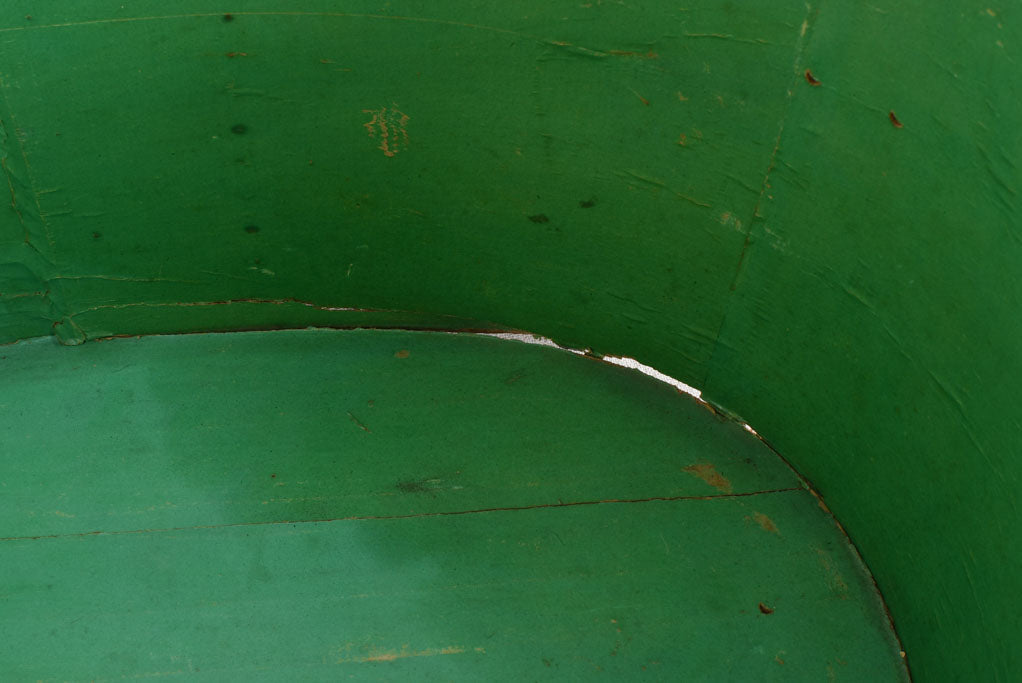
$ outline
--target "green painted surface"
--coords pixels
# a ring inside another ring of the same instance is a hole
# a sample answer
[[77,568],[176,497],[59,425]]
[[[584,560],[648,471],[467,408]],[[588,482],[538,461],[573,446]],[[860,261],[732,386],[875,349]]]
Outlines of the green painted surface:
[[[387,331],[308,331],[127,338],[65,350],[44,339],[8,347],[0,363],[6,380],[0,436],[4,444],[0,609],[0,670],[14,680],[88,680],[196,674],[211,680],[381,678],[489,680],[616,678],[711,680],[907,680],[897,646],[871,579],[833,520],[776,454],[736,424],[720,421],[696,401],[637,373],[559,351],[484,337]],[[46,412],[50,424],[28,417]]]
[[1019,218],[1022,26],[1016,7],[973,3],[696,2],[460,3],[241,0],[227,8],[207,0],[166,2],[7,2],[0,14],[0,156],[12,203],[0,215],[0,340],[55,334],[67,344],[114,334],[317,326],[385,326],[450,329],[524,328],[577,347],[630,355],[703,389],[708,399],[747,420],[810,480],[844,524],[882,589],[918,680],[1012,681],[1022,677],[1015,637],[1021,632],[1022,550],[1019,542],[1022,414],[1015,390],[1021,377],[1022,223]]

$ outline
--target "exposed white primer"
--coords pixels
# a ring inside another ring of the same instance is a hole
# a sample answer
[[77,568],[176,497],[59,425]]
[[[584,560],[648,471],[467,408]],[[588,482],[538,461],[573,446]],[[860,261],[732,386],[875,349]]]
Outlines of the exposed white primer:
[[[606,362],[633,369],[668,384],[685,393],[697,398],[701,398],[701,391],[661,372],[630,357],[608,355],[601,358]],[[484,333],[484,336],[491,336],[506,339],[511,339],[527,343],[558,348],[580,355],[585,355],[587,351],[562,346],[550,339],[536,335],[521,333]]]
[[[644,374],[674,387],[678,390],[692,396],[703,403],[700,390],[684,383],[677,379],[663,373],[630,357],[606,355],[602,357],[602,361],[636,370]],[[586,355],[588,351],[561,346],[549,338],[526,333],[481,333],[481,336],[489,336],[532,344],[557,348],[579,355]],[[748,424],[740,421],[739,424],[748,432],[758,437],[758,432]]]

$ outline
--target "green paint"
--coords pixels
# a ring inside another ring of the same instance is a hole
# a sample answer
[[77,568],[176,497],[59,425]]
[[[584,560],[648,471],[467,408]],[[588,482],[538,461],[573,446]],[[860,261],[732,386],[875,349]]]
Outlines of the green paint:
[[[1016,680],[1022,671],[1013,637],[1022,627],[1012,596],[1022,593],[1018,498],[1022,420],[1014,386],[1022,379],[1019,189],[1022,24],[1013,8],[973,3],[695,3],[408,3],[242,0],[227,8],[204,1],[12,2],[0,14],[0,157],[11,205],[0,211],[0,341],[52,335],[69,345],[110,335],[319,326],[531,330],[571,346],[633,356],[702,389],[716,405],[747,420],[811,481],[848,530],[885,595],[918,680]],[[61,353],[52,348],[40,376],[53,378]],[[20,419],[39,427],[47,410]]]
[[2,471],[2,489],[16,492],[3,508],[0,669],[16,680],[83,680],[198,673],[210,680],[380,678],[499,680],[584,678],[602,672],[616,677],[820,681],[831,672],[851,680],[906,681],[898,648],[871,580],[833,520],[789,468],[761,442],[674,389],[633,372],[552,349],[476,336],[400,332],[314,330],[120,339],[64,350],[43,339],[6,349]]

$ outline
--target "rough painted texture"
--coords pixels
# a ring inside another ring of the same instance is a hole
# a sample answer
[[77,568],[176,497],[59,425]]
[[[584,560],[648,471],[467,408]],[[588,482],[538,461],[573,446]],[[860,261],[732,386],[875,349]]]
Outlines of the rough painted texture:
[[561,680],[593,677],[705,680],[908,680],[898,647],[871,580],[833,519],[776,454],[733,422],[723,422],[693,399],[638,373],[553,349],[476,336],[386,331],[311,330],[119,339],[64,350],[45,339],[5,348],[0,488],[6,495],[0,514],[0,669],[8,680],[112,680],[184,674],[214,680],[334,680],[351,676],[381,680]]
[[890,604],[919,680],[1012,680],[1022,677],[1022,663],[1010,636],[1022,630],[1012,596],[1022,593],[1018,498],[1022,412],[1014,391],[1021,377],[1022,227],[1018,214],[1022,21],[1016,8],[974,3],[610,3],[357,2],[242,0],[226,8],[206,0],[59,2],[7,2],[0,14],[0,159],[13,201],[0,216],[0,339],[56,334],[67,343],[117,333],[319,325],[523,328],[601,352],[629,354],[701,388],[716,403],[750,421],[820,490],[861,549]]

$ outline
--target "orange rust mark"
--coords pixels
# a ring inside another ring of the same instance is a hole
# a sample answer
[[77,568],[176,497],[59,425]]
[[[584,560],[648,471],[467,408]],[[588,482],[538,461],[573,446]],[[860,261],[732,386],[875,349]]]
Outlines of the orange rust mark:
[[688,98],[683,95],[681,91],[677,91],[677,96],[679,100],[680,101],[685,102],[683,101],[688,101]]
[[247,53],[241,52],[229,52],[225,55],[230,58],[241,56],[247,57],[248,55]]
[[820,86],[821,82],[813,76],[810,70],[806,69],[805,73],[805,77],[808,83],[812,86]]
[[775,610],[769,607],[762,602],[759,602],[758,607],[760,612],[767,615],[772,614]]
[[781,535],[775,523],[766,515],[759,512],[755,512],[752,519],[761,526],[765,531]]
[[678,145],[682,146],[686,146],[687,136],[683,133],[681,133],[677,142]]
[[379,137],[380,141],[379,149],[383,152],[385,156],[392,157],[408,146],[407,124],[410,118],[394,106],[390,108],[384,107],[378,110],[363,109],[363,113],[372,114],[372,119],[364,125],[372,139]]
[[395,358],[403,359],[409,357],[410,353],[407,349],[402,349],[394,353]]
[[889,118],[892,124],[897,128],[902,128],[904,127],[893,111],[889,111]]
[[716,471],[715,466],[709,463],[698,463],[684,468],[684,471],[703,480],[705,482],[723,493],[728,494],[733,492],[731,482],[726,478]]

